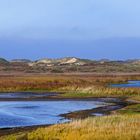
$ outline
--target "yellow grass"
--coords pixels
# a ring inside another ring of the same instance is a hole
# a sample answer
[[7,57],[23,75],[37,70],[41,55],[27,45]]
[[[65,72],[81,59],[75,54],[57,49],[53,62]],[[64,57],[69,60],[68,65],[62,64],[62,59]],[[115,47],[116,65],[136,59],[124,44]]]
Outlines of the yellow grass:
[[30,133],[23,133],[11,136],[1,138],[4,140],[14,140],[18,138],[22,138],[30,140],[139,140],[140,138],[140,115],[138,114],[134,114],[136,115],[117,115],[101,117],[89,118],[88,119],[75,121],[68,124],[64,124],[56,125],[50,127],[42,128],[37,129],[37,130]]
[[140,101],[140,88],[112,88],[97,86],[89,86],[84,88],[80,87],[76,87],[72,86],[74,87],[65,87],[60,89],[63,90],[67,93],[61,95],[64,97],[84,97],[82,98],[87,97],[125,97]]

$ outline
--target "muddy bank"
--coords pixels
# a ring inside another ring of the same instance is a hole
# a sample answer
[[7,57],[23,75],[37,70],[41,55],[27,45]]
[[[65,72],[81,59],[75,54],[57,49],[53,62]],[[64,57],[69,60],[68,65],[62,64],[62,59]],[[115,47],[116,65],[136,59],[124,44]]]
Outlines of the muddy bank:
[[112,99],[108,99],[106,98],[107,99],[100,99],[105,101],[103,102],[110,103],[112,104],[110,105],[109,105],[101,107],[91,109],[87,110],[77,111],[65,114],[61,114],[61,117],[63,117],[67,119],[84,119],[88,117],[97,116],[102,116],[109,115],[113,112],[117,110],[121,109],[129,105],[136,104],[131,102],[130,102],[120,99],[116,99],[115,97],[115,100],[113,99],[112,98],[113,101],[110,100]]

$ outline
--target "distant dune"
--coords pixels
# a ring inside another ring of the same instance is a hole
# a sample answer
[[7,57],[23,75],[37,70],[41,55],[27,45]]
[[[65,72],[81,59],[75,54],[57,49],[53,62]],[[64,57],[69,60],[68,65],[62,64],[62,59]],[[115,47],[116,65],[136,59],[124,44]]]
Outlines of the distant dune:
[[26,59],[16,59],[9,61],[3,58],[0,58],[0,72],[15,72],[34,73],[72,73],[76,72],[89,73],[119,73],[139,73],[140,71],[140,61],[139,59],[133,60],[121,60],[115,61],[106,59],[96,60],[83,59],[74,57],[66,57],[64,58],[54,59],[50,59],[46,58],[34,61],[33,61]]

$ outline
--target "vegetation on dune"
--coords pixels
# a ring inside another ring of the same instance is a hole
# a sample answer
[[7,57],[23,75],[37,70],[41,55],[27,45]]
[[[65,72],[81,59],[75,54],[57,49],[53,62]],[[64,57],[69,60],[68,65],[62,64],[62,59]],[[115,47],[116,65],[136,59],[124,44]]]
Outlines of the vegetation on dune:
[[0,63],[9,63],[6,59],[2,58],[0,58]]
[[140,71],[140,60],[136,60],[118,61],[113,61],[104,59],[100,60],[93,60],[83,59],[72,57],[64,57],[66,58],[54,59],[42,59],[34,61],[23,59],[17,59],[10,61],[8,61],[2,58],[0,58],[0,72],[4,72],[5,74],[6,70],[8,73],[14,72],[31,73],[63,73],[80,72],[87,73],[91,72],[104,73],[110,73],[125,72],[135,73]]
[[101,117],[88,118],[84,120],[80,120],[74,121],[68,124],[64,124],[56,125],[49,127],[44,128],[40,128],[35,131],[28,133],[20,133],[16,135],[12,135],[7,137],[2,137],[3,140],[14,140],[19,139],[38,140],[102,140],[100,139],[109,140],[139,140],[140,136],[140,130],[139,132],[140,124],[140,115],[136,114],[134,115],[117,115]]

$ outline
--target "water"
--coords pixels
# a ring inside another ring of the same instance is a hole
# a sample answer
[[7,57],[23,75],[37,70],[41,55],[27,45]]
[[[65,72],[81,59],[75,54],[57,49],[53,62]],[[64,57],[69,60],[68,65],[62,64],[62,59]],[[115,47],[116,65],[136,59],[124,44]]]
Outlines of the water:
[[0,128],[4,128],[19,127],[28,126],[49,124],[53,124],[66,122],[70,120],[68,120],[58,115],[63,114],[80,110],[84,110],[89,109],[100,107],[105,105],[105,104],[101,102],[91,101],[9,101],[11,102],[6,101],[2,101],[1,103],[0,101]]
[[131,88],[136,87],[140,87],[140,81],[128,81],[128,83],[120,84],[111,84],[111,87],[125,87],[123,88],[128,87],[133,87]]
[[0,98],[20,98],[24,99],[31,98],[42,98],[50,96],[55,96],[58,94],[56,93],[34,93],[28,92],[24,93],[25,92],[21,93],[0,93]]

